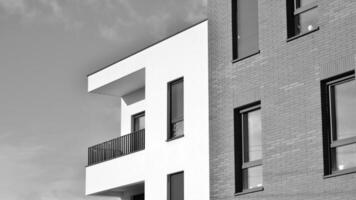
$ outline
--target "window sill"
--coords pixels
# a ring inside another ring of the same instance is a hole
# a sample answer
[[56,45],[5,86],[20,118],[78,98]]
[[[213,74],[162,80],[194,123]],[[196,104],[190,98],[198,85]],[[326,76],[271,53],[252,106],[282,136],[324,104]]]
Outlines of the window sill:
[[170,142],[170,141],[178,139],[184,137],[184,135],[178,135],[180,136],[173,137],[166,140],[166,142]]
[[262,186],[260,187],[258,187],[250,189],[242,190],[244,191],[236,193],[233,195],[238,196],[243,195],[251,193],[263,191],[264,189],[264,187]]
[[330,178],[343,175],[354,173],[356,173],[356,167],[351,168],[347,169],[346,169],[334,172],[334,173],[328,175],[324,175],[324,179]]
[[320,29],[319,26],[318,27],[310,31],[302,33],[298,35],[288,38],[287,37],[287,42],[289,42],[304,36],[310,34],[319,30]]
[[235,63],[243,60],[251,57],[255,55],[260,54],[260,50],[256,52],[244,57],[235,59],[232,60],[232,63]]

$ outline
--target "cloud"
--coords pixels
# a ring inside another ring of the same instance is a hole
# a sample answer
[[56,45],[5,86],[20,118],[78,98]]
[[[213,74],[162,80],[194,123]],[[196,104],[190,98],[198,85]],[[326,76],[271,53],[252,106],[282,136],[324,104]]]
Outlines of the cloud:
[[43,23],[58,24],[62,24],[65,28],[72,29],[80,27],[81,23],[75,19],[71,18],[70,13],[66,13],[63,6],[59,3],[62,1],[54,0],[35,0],[31,1],[19,0],[0,0],[0,10],[3,10],[2,14],[8,17],[15,16],[20,16],[21,21],[27,23]]
[[186,26],[206,18],[206,14],[207,0],[148,0],[143,3],[141,0],[74,0],[70,1],[50,0],[0,0],[0,7],[3,11],[1,15],[12,16],[16,15],[21,17],[22,21],[29,23],[45,23],[57,25],[61,25],[69,30],[73,30],[85,29],[83,31],[91,31],[104,39],[122,44],[129,44],[133,40],[144,37],[154,40],[159,40],[180,30],[175,27],[184,24]]

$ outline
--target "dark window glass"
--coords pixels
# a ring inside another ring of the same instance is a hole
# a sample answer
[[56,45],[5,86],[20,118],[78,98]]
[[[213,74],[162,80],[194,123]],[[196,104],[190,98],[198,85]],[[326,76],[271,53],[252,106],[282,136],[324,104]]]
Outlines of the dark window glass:
[[168,176],[168,200],[184,200],[184,172],[182,172],[178,173],[172,174]]
[[133,124],[133,129],[132,127],[133,132],[138,131],[144,129],[145,129],[145,113],[143,112],[132,116]]
[[355,169],[356,171],[356,84],[354,72],[353,71],[322,81],[322,99],[324,143],[324,154],[325,174],[327,175]]
[[183,135],[184,125],[184,93],[183,82],[183,78],[177,80],[170,83],[169,84],[169,125],[168,123],[169,129],[169,134],[168,138],[172,138]]
[[235,168],[236,192],[242,192],[246,190],[254,190],[263,188],[263,178],[262,155],[262,135],[261,116],[261,112],[260,101],[252,104],[239,108],[235,110]]
[[318,6],[317,5],[315,0],[287,0],[287,20],[288,38],[290,38],[317,29],[318,19],[318,14],[317,9],[314,9]]
[[233,16],[233,36],[234,46],[233,59],[240,59],[251,55],[259,51],[258,39],[259,41],[258,30],[258,0],[233,0],[233,10],[232,8]]
[[138,195],[134,195],[132,198],[132,200],[144,200],[144,194],[140,194]]

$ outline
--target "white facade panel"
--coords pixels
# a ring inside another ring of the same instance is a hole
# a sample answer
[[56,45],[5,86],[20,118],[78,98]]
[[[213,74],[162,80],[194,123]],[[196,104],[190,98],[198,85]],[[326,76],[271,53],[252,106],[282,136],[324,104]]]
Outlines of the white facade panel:
[[[167,175],[175,172],[184,171],[184,180],[185,200],[209,199],[209,142],[208,93],[208,75],[207,20],[191,28],[145,50],[134,63],[136,55],[129,57],[131,64],[124,67],[139,66],[145,66],[145,98],[129,105],[122,99],[122,133],[125,134],[131,132],[131,115],[145,110],[145,150],[91,166],[87,167],[86,194],[92,194],[129,184],[135,181],[144,180],[145,200],[167,200]],[[167,93],[168,82],[179,78],[184,76],[184,137],[167,142]],[[103,79],[100,84],[107,82],[105,75],[100,75]],[[112,74],[107,79],[112,80]],[[145,60],[141,56],[145,54]],[[98,177],[100,181],[96,182]]]

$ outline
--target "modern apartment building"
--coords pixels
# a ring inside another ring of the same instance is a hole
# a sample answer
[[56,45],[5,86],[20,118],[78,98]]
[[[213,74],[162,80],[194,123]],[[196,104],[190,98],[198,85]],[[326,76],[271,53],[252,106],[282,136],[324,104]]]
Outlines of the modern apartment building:
[[88,165],[86,169],[86,195],[113,196],[123,200],[186,200],[209,199],[209,150],[208,75],[207,20],[188,29],[98,71],[88,75],[88,91],[96,93],[116,96],[121,103],[121,134],[118,129],[118,138],[89,147],[88,152]]
[[349,200],[356,199],[356,83],[355,79],[356,57],[356,0],[232,0],[224,1],[208,0],[208,20],[197,25],[88,76],[88,91],[117,96],[121,103],[121,137],[90,147],[86,175],[86,195],[116,196],[126,200],[184,200],[231,200],[235,199],[292,200]]
[[356,83],[355,78],[356,56],[356,0],[232,0],[224,1],[208,0],[209,71],[210,167],[210,199],[215,200],[252,199],[275,200],[337,200],[356,199],[356,143]]

